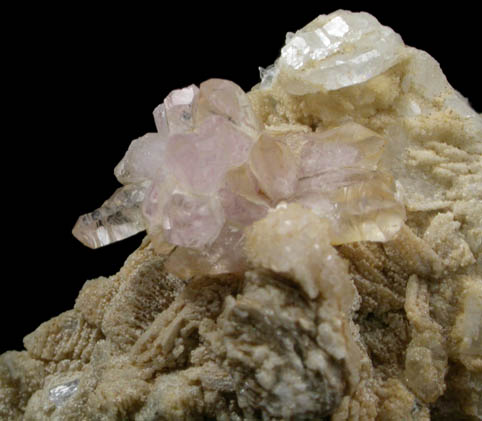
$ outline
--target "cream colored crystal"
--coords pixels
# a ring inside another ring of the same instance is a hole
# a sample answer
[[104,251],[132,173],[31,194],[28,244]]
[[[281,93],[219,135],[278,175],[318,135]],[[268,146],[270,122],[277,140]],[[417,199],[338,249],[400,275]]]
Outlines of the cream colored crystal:
[[402,58],[403,43],[399,35],[390,28],[383,26],[372,16],[366,13],[354,13],[347,11],[340,10],[329,15],[322,15],[294,34],[288,33],[286,39],[286,43],[281,52],[281,57],[275,65],[279,70],[277,77],[282,81],[287,92],[291,94],[302,95],[323,90],[334,90],[364,82],[387,70]]

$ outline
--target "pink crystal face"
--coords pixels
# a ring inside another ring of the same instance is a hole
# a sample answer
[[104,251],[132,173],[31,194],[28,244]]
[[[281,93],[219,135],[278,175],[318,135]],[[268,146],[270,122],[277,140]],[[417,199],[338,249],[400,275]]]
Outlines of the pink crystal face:
[[[162,236],[166,241],[179,246],[202,250],[208,247],[211,251],[219,241],[215,242],[224,225],[226,216],[236,224],[245,224],[264,214],[267,208],[259,206],[231,191],[226,190],[226,174],[232,169],[240,167],[248,160],[251,149],[258,135],[252,131],[258,122],[254,116],[249,100],[239,86],[227,81],[213,79],[202,84],[200,90],[193,86],[172,92],[154,112],[159,132],[167,133],[162,165],[148,190],[143,206],[143,214],[149,232],[156,236]],[[165,180],[164,173],[169,175]],[[196,118],[191,117],[196,112]],[[239,204],[245,205],[240,209]]]
[[209,248],[197,249],[181,247],[177,247],[171,254],[166,262],[166,270],[184,279],[188,279],[198,274],[210,274],[233,273],[242,272],[247,269],[247,263],[243,254],[239,252],[243,246],[243,233],[242,229],[232,226],[226,223],[215,241]]
[[221,205],[218,199],[214,196],[191,195],[183,192],[176,191],[171,194],[163,208],[162,225],[164,231],[165,239],[169,242],[176,245],[193,248],[200,248],[213,243],[218,236],[224,224],[224,213]]
[[234,192],[226,188],[220,190],[219,195],[225,214],[226,220],[235,225],[244,227],[249,225],[257,220],[262,218],[267,215],[268,210],[268,206],[257,204]]
[[310,177],[321,173],[348,167],[359,168],[376,169],[379,160],[385,143],[384,139],[374,132],[354,122],[350,122],[335,128],[320,133],[306,134],[302,135],[304,142],[301,152],[301,156],[300,177]]
[[359,158],[359,152],[357,148],[337,142],[323,142],[313,139],[306,144],[303,148],[301,158],[303,163],[302,170],[302,177],[309,177],[320,173],[345,167],[349,167],[355,165]]
[[169,137],[166,153],[166,165],[168,169],[177,179],[184,186],[194,192],[202,194],[209,194],[214,193],[221,187],[224,176],[230,168],[238,166],[247,160],[253,141],[249,136],[233,127],[226,119],[220,116],[211,116],[203,121],[201,127],[190,133],[177,134]]
[[253,136],[257,136],[261,129],[261,124],[257,118],[252,108],[248,97],[240,87],[231,81],[219,79],[210,79],[200,84],[199,99],[196,105],[196,118],[199,122],[212,115],[220,115],[226,118],[239,128],[244,131]]
[[192,130],[194,126],[193,119],[193,106],[197,99],[199,89],[194,84],[187,87],[172,91],[165,99],[163,103],[156,107],[153,113],[157,130],[160,134],[165,136]]

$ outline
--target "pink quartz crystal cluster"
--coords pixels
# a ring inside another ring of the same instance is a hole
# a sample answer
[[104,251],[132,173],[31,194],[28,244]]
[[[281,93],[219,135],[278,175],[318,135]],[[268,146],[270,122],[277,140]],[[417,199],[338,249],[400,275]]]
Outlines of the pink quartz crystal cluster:
[[251,105],[249,98],[239,86],[227,80],[211,79],[201,83],[199,88],[194,85],[172,91],[153,112],[158,133],[150,133],[133,141],[124,157],[115,169],[116,178],[124,185],[96,211],[80,217],[73,231],[75,236],[86,245],[95,248],[127,237],[145,229],[156,247],[178,246],[171,258],[171,269],[187,264],[193,271],[184,273],[235,271],[243,266],[242,243],[244,229],[284,202],[297,202],[330,222],[330,240],[333,245],[357,241],[387,241],[399,230],[405,215],[392,177],[378,169],[378,165],[385,142],[378,134],[354,122],[316,132],[301,130],[272,131],[259,120]]

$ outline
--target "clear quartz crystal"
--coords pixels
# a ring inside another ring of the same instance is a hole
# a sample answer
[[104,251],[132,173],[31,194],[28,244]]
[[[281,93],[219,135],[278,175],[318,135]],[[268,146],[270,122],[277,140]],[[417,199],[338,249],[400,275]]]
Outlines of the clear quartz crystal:
[[266,68],[259,67],[259,70],[261,82],[260,85],[261,89],[265,89],[271,87],[274,79],[278,73],[278,69],[275,65],[271,65]]
[[145,229],[142,217],[141,206],[145,196],[146,184],[130,184],[116,190],[112,196],[98,209],[90,213],[80,216],[73,229],[73,235],[85,245],[91,248],[97,248],[132,236]]
[[77,392],[79,381],[80,380],[77,379],[58,385],[50,389],[48,394],[50,400],[54,403],[56,407],[60,407],[64,405],[69,398]]
[[162,103],[156,107],[153,111],[153,115],[157,131],[161,136],[166,137],[167,137],[169,133],[169,129],[167,120],[166,109],[164,103]]
[[255,175],[260,186],[264,193],[275,203],[288,198],[295,193],[297,181],[297,167],[295,158],[287,146],[271,136],[263,135],[253,148],[250,158],[250,165],[252,170]]

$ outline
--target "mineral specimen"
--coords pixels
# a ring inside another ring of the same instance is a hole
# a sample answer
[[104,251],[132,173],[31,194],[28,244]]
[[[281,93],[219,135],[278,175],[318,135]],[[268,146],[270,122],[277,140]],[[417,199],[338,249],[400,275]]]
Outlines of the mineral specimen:
[[[406,217],[393,177],[377,168],[386,140],[375,132],[354,122],[348,122],[334,128],[307,133],[300,129],[282,133],[271,130],[258,120],[247,95],[233,82],[211,79],[199,85],[173,91],[154,112],[158,134],[150,133],[132,142],[125,156],[113,172],[124,186],[99,209],[80,218],[73,233],[88,246],[98,247],[134,234],[142,229],[142,219],[153,244],[167,243],[190,249],[191,257],[179,266],[188,266],[201,254],[213,255],[220,242],[225,250],[222,254],[226,256],[233,244],[225,243],[220,233],[235,229],[242,238],[244,228],[283,202],[298,202],[332,223],[327,233],[334,245],[356,241],[387,241],[397,233]],[[199,274],[216,273],[219,269],[206,267]],[[232,254],[230,260],[241,261],[243,257]]]
[[0,418],[16,420],[76,419],[95,420],[257,420],[308,419],[355,420],[482,420],[482,119],[448,83],[435,60],[426,53],[404,45],[400,36],[368,14],[340,11],[321,16],[294,34],[289,33],[278,61],[261,72],[262,81],[247,94],[232,81],[214,79],[172,91],[153,112],[157,131],[134,140],[113,172],[122,186],[98,210],[80,217],[72,233],[87,246],[97,248],[147,229],[146,238],[117,275],[87,281],[72,310],[46,322],[24,339],[26,350],[0,355]]

